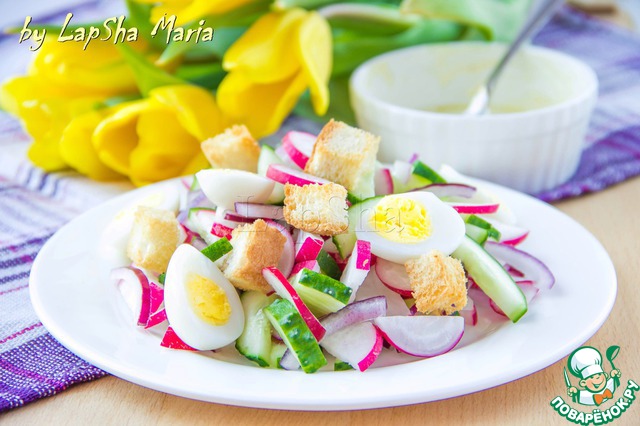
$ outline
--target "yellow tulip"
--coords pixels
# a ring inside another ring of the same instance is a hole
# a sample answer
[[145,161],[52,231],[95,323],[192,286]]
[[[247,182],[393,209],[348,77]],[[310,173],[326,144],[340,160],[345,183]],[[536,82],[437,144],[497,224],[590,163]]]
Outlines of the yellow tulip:
[[329,102],[329,94],[327,86],[332,66],[331,33],[328,23],[316,12],[310,12],[300,9],[288,10],[268,13],[255,22],[226,52],[223,59],[223,66],[229,73],[220,84],[217,94],[220,107],[224,113],[236,121],[245,123],[255,136],[260,137],[275,132],[293,108],[301,94],[309,88],[315,112],[320,116],[326,112]]
[[[93,43],[84,51],[81,43],[62,43],[55,41],[46,41],[36,54],[26,76],[18,77],[6,81],[0,88],[0,105],[9,112],[19,117],[33,141],[28,152],[29,158],[38,166],[48,171],[53,171],[71,167],[77,168],[84,173],[88,173],[88,167],[77,160],[77,156],[71,155],[73,145],[70,135],[86,127],[87,121],[82,125],[76,124],[65,139],[65,154],[62,150],[61,142],[67,126],[77,117],[95,110],[109,97],[132,94],[137,90],[133,74],[112,43]],[[103,165],[88,159],[87,164],[94,164],[96,168],[90,173],[98,178],[105,179],[115,175]],[[78,141],[79,146],[83,144],[85,149],[92,146],[84,141]]]
[[209,166],[200,148],[200,142],[221,132],[228,123],[223,118],[213,96],[205,90],[196,86],[185,85],[159,87],[150,91],[148,98],[119,105],[105,118],[99,123],[93,134],[93,144],[100,160],[114,170],[126,175],[138,186],[178,176],[190,174]]
[[176,15],[176,25],[183,25],[189,22],[196,21],[206,16],[219,15],[226,13],[248,4],[256,2],[256,0],[166,0],[162,1],[152,0],[136,0],[138,3],[153,4],[154,6],[151,12],[151,22],[155,24],[165,15],[167,16]]

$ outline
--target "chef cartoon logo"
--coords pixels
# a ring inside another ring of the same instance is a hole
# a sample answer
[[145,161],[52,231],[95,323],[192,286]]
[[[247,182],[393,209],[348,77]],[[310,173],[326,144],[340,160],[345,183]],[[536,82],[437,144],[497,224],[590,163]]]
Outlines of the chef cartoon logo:
[[[572,352],[567,361],[567,365],[564,369],[564,380],[566,387],[566,393],[572,403],[591,408],[591,412],[584,412],[571,407],[560,395],[551,401],[551,406],[562,416],[568,420],[577,424],[587,425],[591,424],[598,425],[608,423],[622,415],[631,405],[636,398],[635,394],[640,388],[633,380],[628,380],[624,390],[619,390],[621,386],[621,371],[614,366],[614,360],[620,351],[620,347],[615,345],[609,347],[605,352],[604,358],[598,349],[588,346],[581,347]],[[569,373],[574,377],[571,379]]]

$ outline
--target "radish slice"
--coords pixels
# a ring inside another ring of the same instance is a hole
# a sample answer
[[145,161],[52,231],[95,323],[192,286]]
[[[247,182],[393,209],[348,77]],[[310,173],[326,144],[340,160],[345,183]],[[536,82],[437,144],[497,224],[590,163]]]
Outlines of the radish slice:
[[[362,300],[377,296],[385,296],[387,303],[387,315],[394,315],[403,316],[411,314],[403,298],[397,293],[384,286],[377,276],[377,274],[369,273],[365,281],[358,291],[356,297],[356,301]],[[379,257],[378,262],[381,260]]]
[[294,264],[293,268],[289,276],[289,278],[293,278],[292,277],[303,269],[308,269],[318,273],[322,271],[320,271],[320,267],[317,261],[315,260],[307,260],[309,261],[305,261]]
[[367,277],[371,267],[371,247],[370,242],[362,240],[357,240],[352,254],[349,258],[341,276],[340,281],[352,289],[350,301],[354,300],[357,291]]
[[151,315],[150,316],[144,328],[147,329],[154,327],[167,321],[167,317],[165,309],[164,308],[160,310]]
[[308,326],[315,338],[319,341],[322,339],[325,334],[325,329],[304,303],[296,291],[291,285],[284,275],[276,267],[268,267],[263,269],[262,273],[267,282],[271,285],[279,296],[293,303],[296,308]]
[[316,259],[324,244],[324,240],[319,236],[299,229],[296,236],[295,247],[296,247],[295,262],[297,263]]
[[400,183],[405,184],[408,182],[413,170],[413,164],[399,160],[396,160],[393,165],[393,168],[391,172],[393,177],[399,181]]
[[283,163],[290,167],[295,169],[297,170],[301,170],[291,158],[287,152],[282,145],[279,145],[275,150],[276,155],[282,159]]
[[264,218],[276,220],[284,219],[283,208],[280,206],[261,204],[235,202],[235,212],[242,218]]
[[385,315],[387,311],[387,304],[385,296],[378,296],[362,300],[346,305],[345,307],[334,313],[327,315],[321,322],[326,331],[325,337],[334,333],[342,329],[361,322],[370,320]]
[[472,186],[463,184],[451,183],[435,183],[423,187],[412,190],[413,191],[423,191],[430,192],[440,198],[447,197],[472,198],[476,191],[476,188]]
[[491,214],[497,212],[500,206],[499,204],[473,204],[451,203],[446,203],[449,205],[460,214]]
[[363,371],[367,369],[374,363],[381,351],[383,346],[383,338],[376,328],[369,322],[363,322],[344,328],[331,335],[327,336],[322,340],[321,345],[325,350],[338,359],[348,363],[353,367]]
[[375,267],[375,271],[379,279],[385,286],[404,297],[412,297],[412,290],[410,284],[410,280],[404,265],[396,263],[380,258],[378,258]]
[[473,326],[477,325],[478,319],[477,310],[474,302],[471,297],[467,296],[467,303],[464,308],[459,311],[460,316],[464,318],[465,324]]
[[393,179],[390,169],[384,167],[380,168],[377,168],[375,174],[374,179],[375,195],[386,195],[393,194],[394,190]]
[[485,244],[485,249],[500,262],[509,264],[514,268],[523,273],[525,277],[533,281],[535,286],[540,290],[547,290],[552,288],[555,282],[555,278],[547,266],[541,261],[528,253],[509,245],[487,241]]
[[213,204],[207,199],[205,193],[200,189],[195,190],[190,190],[185,197],[184,203],[181,207],[177,219],[180,223],[184,223],[187,219],[188,213],[191,208],[213,208]]
[[167,348],[184,350],[193,351],[197,351],[196,349],[190,346],[180,339],[173,329],[173,328],[169,326],[166,331],[160,344],[162,346]]
[[389,316],[376,318],[373,323],[381,332],[387,342],[400,351],[418,357],[431,357],[445,353],[454,348],[460,340],[464,332],[464,319],[459,316]]
[[267,171],[267,177],[283,185],[288,183],[293,185],[302,186],[310,184],[323,184],[330,183],[329,181],[283,165],[271,164]]
[[154,313],[158,311],[164,302],[164,289],[157,284],[153,282],[149,282],[149,286],[150,292],[149,290],[150,302],[150,313]]
[[122,267],[111,270],[110,279],[114,281],[125,302],[135,317],[137,325],[143,326],[146,325],[150,314],[150,305],[151,295],[149,282],[147,276],[140,269],[133,267]]
[[269,220],[264,220],[268,225],[275,228],[284,235],[286,239],[282,254],[278,264],[278,269],[286,276],[290,276],[295,262],[295,246],[293,238],[287,227],[286,227],[275,221]]
[[[516,282],[516,284],[520,289],[523,293],[528,305],[536,296],[540,290],[534,285],[533,281],[526,280]],[[488,302],[493,310],[500,315],[506,318],[507,317],[501,309],[495,303],[491,298]]]
[[228,227],[219,223],[218,223],[213,222],[210,232],[213,235],[220,238],[226,238],[230,240],[232,239],[232,236],[233,228]]
[[500,232],[500,243],[514,246],[519,244],[523,242],[529,234],[529,230],[515,225],[509,224],[504,223],[487,217],[482,217],[487,221],[495,228]]
[[312,153],[316,138],[317,137],[310,133],[295,131],[290,131],[283,137],[282,146],[288,156],[296,165],[302,169],[304,169]]

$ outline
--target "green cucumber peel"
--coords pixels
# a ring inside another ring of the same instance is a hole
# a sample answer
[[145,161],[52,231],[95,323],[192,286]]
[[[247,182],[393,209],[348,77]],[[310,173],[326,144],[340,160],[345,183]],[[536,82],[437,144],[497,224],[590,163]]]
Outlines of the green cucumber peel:
[[[321,270],[324,274],[336,280],[338,280],[341,276],[342,272],[334,259],[323,249],[319,253],[316,259]],[[355,241],[354,244],[355,247]]]
[[465,223],[465,231],[466,235],[472,239],[477,243],[483,246],[489,236],[488,230],[469,223]]
[[160,284],[164,285],[166,277],[166,273],[164,272],[159,274],[158,279],[159,284]]
[[255,291],[246,291],[240,296],[245,318],[245,325],[242,333],[236,341],[235,346],[239,353],[262,367],[268,367],[271,365],[272,353],[272,348],[271,327],[270,322],[265,315],[263,309],[270,305],[276,299],[276,295],[267,296],[261,292]]
[[233,249],[233,247],[227,238],[223,237],[218,240],[217,241],[201,250],[202,253],[209,258],[213,263],[229,252]]
[[497,241],[500,241],[501,234],[491,223],[483,219],[478,216],[471,214],[473,215],[468,215],[465,219],[466,223],[485,229],[488,233],[488,237],[492,238]]
[[315,272],[305,268],[297,274],[292,281],[292,285],[303,301],[316,316],[319,317],[335,312],[346,306],[352,293],[352,289],[341,282],[323,274]]
[[465,269],[478,285],[515,324],[527,311],[527,302],[525,296],[510,275],[496,259],[487,252],[484,248],[466,235],[459,247],[450,255],[463,263]]
[[269,365],[273,368],[277,368],[281,369],[280,362],[283,356],[287,349],[287,346],[283,343],[277,342],[272,343]]
[[304,373],[313,373],[326,364],[327,362],[317,341],[304,320],[293,304],[289,301],[285,299],[277,299],[262,310],[273,327],[283,340],[285,344],[292,352],[300,364]]
[[349,363],[337,360],[336,360],[334,364],[334,371],[343,371],[354,370],[354,369]]
[[446,183],[446,180],[435,171],[424,163],[418,160],[414,164],[412,172],[413,175],[416,175],[428,180],[432,183]]

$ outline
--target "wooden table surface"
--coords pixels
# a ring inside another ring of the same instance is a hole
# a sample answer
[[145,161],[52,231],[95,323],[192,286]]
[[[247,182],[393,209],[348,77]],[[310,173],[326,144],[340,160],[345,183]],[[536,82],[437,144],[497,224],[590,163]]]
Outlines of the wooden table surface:
[[[566,358],[539,372],[502,386],[462,397],[436,402],[403,407],[349,412],[325,412],[317,413],[240,408],[190,400],[150,390],[114,377],[108,377],[89,383],[76,386],[55,396],[43,399],[0,416],[0,424],[205,424],[256,424],[265,425],[362,424],[368,426],[394,424],[570,424],[550,407],[549,403],[552,398],[565,392],[562,376]],[[601,192],[555,204],[558,208],[577,220],[600,240],[612,258],[618,275],[618,296],[610,317],[588,343],[602,350],[614,344],[622,348],[615,364],[622,371],[623,383],[630,378],[640,383],[640,297],[638,293],[640,264],[640,178],[636,178]],[[636,402],[621,417],[614,421],[614,425],[640,425],[640,402]]]

